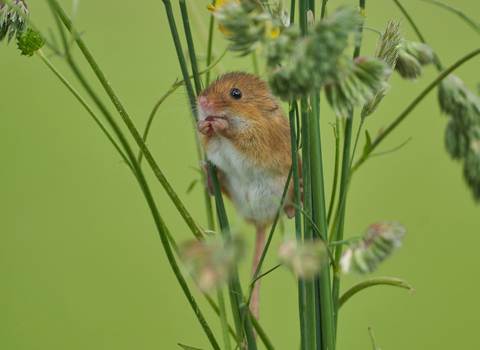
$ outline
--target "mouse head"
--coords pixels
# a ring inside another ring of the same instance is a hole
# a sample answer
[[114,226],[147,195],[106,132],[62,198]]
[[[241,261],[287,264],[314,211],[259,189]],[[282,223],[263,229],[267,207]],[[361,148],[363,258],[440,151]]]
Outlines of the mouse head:
[[204,120],[208,117],[219,117],[224,118],[231,124],[235,121],[255,121],[257,122],[274,115],[279,108],[278,102],[269,89],[267,84],[256,75],[239,72],[232,72],[222,76],[212,83],[209,87],[199,94],[197,104],[198,116],[200,120]]

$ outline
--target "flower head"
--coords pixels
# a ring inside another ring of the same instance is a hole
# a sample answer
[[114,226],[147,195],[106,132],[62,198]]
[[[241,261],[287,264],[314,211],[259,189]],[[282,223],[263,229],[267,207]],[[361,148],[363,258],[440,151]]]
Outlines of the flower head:
[[[14,36],[18,36],[21,32],[25,32],[28,28],[28,24],[24,17],[25,16],[28,16],[29,12],[28,5],[25,0],[12,0],[10,4],[15,5],[16,9],[4,3],[0,3],[0,43],[7,37],[9,43]],[[17,12],[17,9],[25,15],[23,16]]]
[[435,53],[431,47],[426,44],[403,39],[401,42],[401,48],[398,60],[395,68],[403,78],[410,79],[416,81],[417,78],[423,75],[423,70],[422,66],[430,64],[435,61]]
[[357,27],[362,21],[359,9],[353,6],[345,6],[336,10],[323,20],[315,23],[311,32],[310,36],[298,39],[296,45],[289,43],[285,46],[295,48],[290,54],[289,60],[280,67],[276,67],[270,72],[268,80],[273,93],[284,100],[305,97],[314,92],[318,92],[324,84],[336,82],[339,76],[339,71],[344,71],[345,63],[342,67],[338,64],[345,62],[344,51],[349,43],[349,38],[357,33]]
[[385,82],[383,87],[375,92],[369,99],[364,108],[363,115],[366,116],[372,115],[388,92],[388,85],[386,84],[397,63],[398,58],[401,51],[400,48],[400,43],[404,34],[404,32],[401,26],[401,20],[397,24],[393,21],[389,21],[385,30],[381,34],[376,46],[376,51],[375,56],[381,59],[384,63],[386,67],[384,81]]
[[312,279],[320,271],[323,260],[327,257],[325,245],[319,240],[311,241],[300,244],[294,239],[288,239],[281,244],[278,251],[278,256],[280,261],[289,268],[297,275],[307,279]]
[[339,71],[339,76],[336,82],[325,85],[325,93],[330,104],[338,116],[347,117],[350,109],[357,105],[361,105],[368,101],[375,92],[385,89],[385,77],[387,73],[385,65],[378,58],[363,57],[352,60],[345,60],[345,70],[342,72]]
[[232,242],[228,246],[224,247],[224,241],[217,235],[211,237],[204,242],[194,241],[187,243],[183,246],[182,259],[187,270],[195,280],[198,286],[202,291],[207,292],[226,281],[235,262],[242,258],[244,249],[244,243],[238,235],[234,236]]
[[480,202],[480,98],[466,87],[462,80],[450,73],[439,85],[439,91],[438,96],[441,110],[451,117],[450,118],[445,134],[445,139],[446,149],[453,159],[460,159],[464,161],[464,177],[471,189],[475,200]]
[[30,28],[25,32],[21,32],[18,36],[17,41],[18,48],[22,51],[21,55],[24,55],[30,57],[45,44],[42,38],[38,36],[36,32]]
[[439,85],[438,95],[440,106],[443,112],[451,116],[456,119],[461,120],[467,127],[473,124],[475,125],[480,123],[480,98],[466,87],[462,80],[454,75],[451,74],[444,78]]
[[423,74],[423,69],[419,61],[415,57],[411,55],[407,52],[401,49],[395,68],[400,75],[404,78],[409,79],[416,81],[419,76],[420,78]]
[[271,14],[262,6],[260,2],[253,0],[244,0],[241,2],[238,0],[217,0],[215,8],[210,5],[206,7],[212,11],[215,17],[217,17],[219,25],[218,29],[233,43],[231,50],[236,51],[244,51],[244,55],[255,49],[259,49],[261,44],[277,37],[280,33],[280,26],[282,23],[280,18],[273,18]]
[[435,53],[432,48],[428,45],[424,43],[410,41],[403,38],[402,43],[402,50],[406,52],[417,59],[421,66],[431,64],[435,62]]
[[405,227],[395,222],[389,221],[383,221],[378,223],[371,225],[367,230],[361,239],[351,244],[349,249],[347,249],[341,257],[340,264],[345,274],[352,271],[362,274],[374,272],[378,264],[396,252],[401,245],[401,241],[404,237],[406,233]]
[[[207,5],[207,9],[213,12],[218,13],[219,9],[224,6],[228,3],[230,2],[234,2],[238,3],[241,1],[237,0],[216,0],[216,2],[215,6],[209,5]],[[230,32],[223,27],[222,28],[221,23],[219,19],[218,26],[218,30],[220,30],[222,34],[228,37],[229,35],[230,37]]]

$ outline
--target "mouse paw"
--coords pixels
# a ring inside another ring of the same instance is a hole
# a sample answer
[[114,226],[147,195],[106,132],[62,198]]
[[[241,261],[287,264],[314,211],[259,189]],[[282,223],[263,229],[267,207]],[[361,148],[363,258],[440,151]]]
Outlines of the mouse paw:
[[211,125],[214,131],[222,136],[227,138],[231,138],[233,137],[233,133],[229,130],[229,126],[228,121],[222,118],[215,118],[215,119],[211,121]]
[[215,133],[214,129],[212,128],[211,121],[208,121],[202,120],[198,122],[197,126],[197,130],[201,133],[208,136],[214,135]]

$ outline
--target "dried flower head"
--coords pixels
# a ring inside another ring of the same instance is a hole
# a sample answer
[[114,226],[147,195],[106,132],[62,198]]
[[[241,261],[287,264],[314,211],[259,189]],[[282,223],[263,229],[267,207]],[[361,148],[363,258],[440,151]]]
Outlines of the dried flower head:
[[[10,4],[15,5],[16,9],[4,3],[0,3],[0,43],[8,36],[8,42],[10,42],[12,38],[18,36],[21,32],[25,32],[28,28],[28,24],[24,17],[29,15],[28,4],[23,0],[12,0]],[[17,9],[25,15],[21,16],[17,11]]]
[[365,117],[373,114],[381,102],[388,92],[388,85],[386,84],[397,63],[398,58],[401,50],[401,42],[404,34],[403,27],[402,29],[400,20],[397,24],[393,21],[389,21],[385,30],[381,34],[376,46],[376,51],[375,56],[383,61],[386,67],[386,73],[384,79],[385,84],[382,88],[378,90],[372,95],[370,97],[364,108],[363,113]]
[[351,244],[349,249],[346,250],[342,256],[340,262],[343,272],[348,274],[351,270],[361,274],[374,272],[378,264],[394,254],[401,245],[401,241],[404,237],[406,233],[405,227],[395,222],[389,221],[383,221],[378,223],[371,225],[361,239]]
[[233,236],[233,240],[228,246],[224,247],[224,241],[217,235],[209,237],[205,242],[193,241],[189,242],[184,245],[182,251],[182,260],[186,269],[195,280],[199,288],[204,292],[208,292],[215,287],[225,282],[228,278],[231,269],[237,261],[243,257],[244,247],[244,241],[237,235]]
[[279,261],[292,270],[297,275],[307,279],[312,279],[320,271],[323,260],[327,258],[325,245],[319,240],[310,241],[302,244],[297,242],[295,239],[288,239],[281,244],[278,251]]

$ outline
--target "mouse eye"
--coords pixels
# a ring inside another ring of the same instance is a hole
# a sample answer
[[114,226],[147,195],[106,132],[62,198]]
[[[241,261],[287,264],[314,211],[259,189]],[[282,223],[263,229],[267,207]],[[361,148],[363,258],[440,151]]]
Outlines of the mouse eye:
[[240,99],[242,97],[242,93],[239,89],[235,88],[233,88],[230,92],[230,96],[235,99]]

